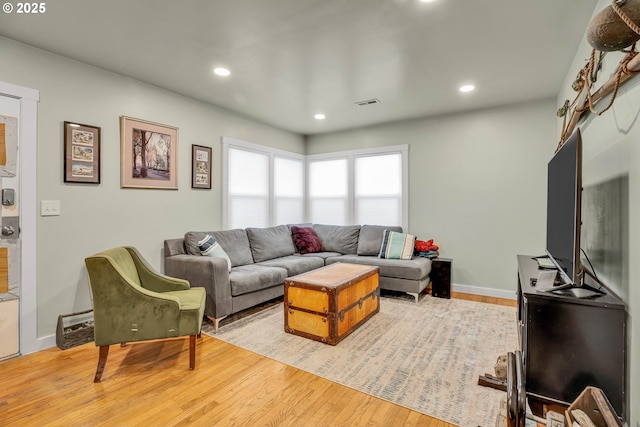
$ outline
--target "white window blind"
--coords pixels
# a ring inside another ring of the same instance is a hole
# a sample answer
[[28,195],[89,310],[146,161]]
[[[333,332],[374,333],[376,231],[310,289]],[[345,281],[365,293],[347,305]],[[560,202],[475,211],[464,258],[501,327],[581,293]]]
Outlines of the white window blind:
[[356,156],[354,160],[354,211],[356,224],[403,225],[403,187],[402,156],[400,152],[391,154],[364,156]]
[[399,225],[408,229],[408,146],[404,145],[312,155],[306,156],[223,136],[223,226],[228,229],[302,223],[306,222],[341,225],[356,224]]
[[296,159],[279,156],[275,156],[274,161],[274,210],[275,224],[291,224],[303,222],[304,218],[304,161],[301,159]]
[[346,158],[341,159],[321,160],[316,160],[310,161],[308,165],[309,189],[309,218],[312,223],[344,225],[348,223],[348,163]]
[[227,177],[227,225],[228,229],[252,227],[269,227],[269,179],[269,154],[260,152],[252,151],[230,146],[228,150]]

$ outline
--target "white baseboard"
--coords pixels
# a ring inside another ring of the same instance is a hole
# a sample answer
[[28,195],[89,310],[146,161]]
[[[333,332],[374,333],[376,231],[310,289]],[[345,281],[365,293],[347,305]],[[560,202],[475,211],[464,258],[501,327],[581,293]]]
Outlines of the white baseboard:
[[25,346],[25,348],[21,347],[21,355],[24,355],[33,353],[50,348],[56,346],[56,338],[55,334],[37,338],[35,342],[31,343],[33,345]]
[[514,290],[512,291],[497,289],[481,287],[467,285],[457,284],[452,284],[452,291],[470,294],[486,296],[501,298],[506,299],[516,300],[516,291]]

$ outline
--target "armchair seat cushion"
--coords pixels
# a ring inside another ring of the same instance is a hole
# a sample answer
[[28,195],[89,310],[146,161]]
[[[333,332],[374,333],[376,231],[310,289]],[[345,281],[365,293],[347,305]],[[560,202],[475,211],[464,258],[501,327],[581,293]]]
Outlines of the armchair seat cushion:
[[195,287],[188,290],[182,291],[176,291],[164,292],[163,295],[172,296],[179,300],[180,308],[182,310],[199,310],[202,302],[205,298],[206,294],[205,289],[200,287]]
[[162,294],[169,295],[177,298],[180,304],[179,335],[194,335],[200,333],[201,321],[204,315],[204,303],[206,296],[205,288],[195,287],[188,290],[180,291],[171,291]]

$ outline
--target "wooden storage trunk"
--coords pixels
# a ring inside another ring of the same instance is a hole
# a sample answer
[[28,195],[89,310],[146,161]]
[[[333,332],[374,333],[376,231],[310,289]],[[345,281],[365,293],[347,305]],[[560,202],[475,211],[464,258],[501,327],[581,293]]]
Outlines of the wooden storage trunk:
[[285,280],[284,285],[285,315],[285,331],[290,333],[326,343],[334,346],[379,311],[380,304],[378,280],[378,267],[343,263],[336,263]]

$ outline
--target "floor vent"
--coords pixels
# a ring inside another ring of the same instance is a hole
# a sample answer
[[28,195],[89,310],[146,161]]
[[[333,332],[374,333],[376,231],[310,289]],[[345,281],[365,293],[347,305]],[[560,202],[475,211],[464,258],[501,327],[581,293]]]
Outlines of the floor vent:
[[356,105],[361,106],[365,106],[375,104],[379,104],[380,102],[380,100],[376,98],[372,99],[355,102]]

